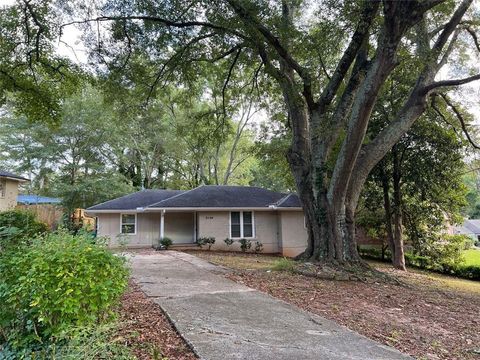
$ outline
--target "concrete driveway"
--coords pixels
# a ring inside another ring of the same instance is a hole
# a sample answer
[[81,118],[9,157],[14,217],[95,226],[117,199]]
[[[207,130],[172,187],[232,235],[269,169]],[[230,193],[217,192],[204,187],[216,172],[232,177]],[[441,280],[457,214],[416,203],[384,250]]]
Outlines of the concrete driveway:
[[312,314],[258,291],[226,279],[221,273],[227,271],[189,254],[170,251],[163,251],[152,255],[132,255],[131,262],[134,279],[148,296],[161,306],[181,335],[201,359],[215,360],[244,359],[284,359],[323,360],[412,359],[394,349],[379,344],[322,317]]

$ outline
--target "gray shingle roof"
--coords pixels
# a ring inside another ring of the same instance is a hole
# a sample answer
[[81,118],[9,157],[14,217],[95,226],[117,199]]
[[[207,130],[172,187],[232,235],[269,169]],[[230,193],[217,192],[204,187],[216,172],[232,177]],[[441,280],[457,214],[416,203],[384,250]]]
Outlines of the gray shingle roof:
[[480,220],[472,219],[468,219],[464,221],[463,227],[469,230],[473,233],[476,234],[480,234]]
[[88,208],[87,211],[102,210],[134,210],[140,207],[146,207],[151,204],[158,202],[179,194],[185,192],[181,190],[154,190],[150,189],[140,191],[127,195],[99,204],[93,206]]
[[29,181],[29,179],[23,177],[7,171],[0,170],[0,177],[6,177],[14,179],[17,179],[21,181]]
[[144,190],[96,205],[87,209],[87,211],[104,210],[135,210],[140,207],[149,208],[257,208],[274,206],[281,208],[286,208],[301,207],[299,199],[296,194],[286,194],[272,191],[258,187],[240,186],[225,186],[210,185],[206,186],[201,186],[188,191],[176,190]]
[[[280,193],[257,187],[208,185],[209,186],[201,186],[181,194],[153,204],[148,207],[154,208],[180,208],[184,207],[191,208],[249,208],[268,207],[271,205],[277,205],[287,194]],[[292,202],[287,199],[288,207],[293,207],[295,203],[294,199],[299,197],[292,194],[287,196],[292,197]]]
[[288,195],[281,199],[276,205],[281,208],[297,207],[301,207],[302,206],[299,198],[296,194],[288,194]]

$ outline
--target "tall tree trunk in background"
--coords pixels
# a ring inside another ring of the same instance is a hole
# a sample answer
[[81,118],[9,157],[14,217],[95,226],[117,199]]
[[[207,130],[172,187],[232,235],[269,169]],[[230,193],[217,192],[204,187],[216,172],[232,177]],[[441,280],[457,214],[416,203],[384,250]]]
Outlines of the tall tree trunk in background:
[[392,255],[393,264],[396,269],[406,270],[405,262],[404,249],[403,232],[402,209],[401,179],[401,159],[396,146],[394,146],[392,150],[393,158],[393,189],[394,211],[394,238],[393,236],[395,252]]
[[391,260],[393,264],[395,256],[396,251],[395,250],[394,235],[392,225],[392,212],[390,198],[390,184],[389,179],[386,173],[384,167],[384,163],[380,168],[383,193],[384,204],[385,218],[385,224],[386,228],[388,245],[390,249],[391,253]]

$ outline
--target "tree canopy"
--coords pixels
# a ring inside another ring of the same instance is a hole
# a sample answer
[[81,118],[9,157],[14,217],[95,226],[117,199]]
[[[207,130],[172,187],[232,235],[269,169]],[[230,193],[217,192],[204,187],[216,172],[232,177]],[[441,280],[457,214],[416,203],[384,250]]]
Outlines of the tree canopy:
[[[143,132],[162,131],[166,123],[154,121],[170,111],[168,117],[174,120],[175,148],[190,159],[187,172],[184,159],[170,167],[186,186],[209,182],[222,183],[232,175],[228,172],[247,162],[235,156],[238,166],[231,161],[232,155],[248,153],[242,142],[244,114],[258,109],[269,115],[270,125],[280,119],[277,136],[271,136],[254,152],[265,166],[286,164],[274,156],[286,150],[288,163],[305,212],[309,238],[308,247],[304,255],[313,259],[345,264],[359,261],[355,236],[355,215],[361,194],[369,175],[382,159],[416,134],[405,135],[423,114],[432,111],[449,124],[454,118],[462,137],[474,144],[468,119],[452,94],[459,86],[480,79],[480,71],[475,64],[480,49],[476,33],[480,21],[471,0],[349,1],[322,1],[317,3],[285,0],[280,2],[223,0],[133,1],[128,0],[97,2],[77,0],[61,3],[58,8],[64,21],[62,25],[50,27],[52,36],[73,26],[80,27],[97,77],[108,92],[143,101],[142,107],[130,107],[129,101],[113,102],[113,112],[122,115],[123,136],[129,135],[136,144],[123,154],[122,171],[140,184],[152,184],[151,174],[163,174],[165,170],[158,166],[168,139],[145,139]],[[291,187],[291,181],[286,177],[280,181],[268,180],[272,187]],[[170,109],[155,109],[170,95]],[[136,126],[136,116],[146,125],[133,132],[128,126]],[[388,115],[379,124],[376,118],[382,111]],[[423,134],[429,138],[439,140],[433,132]],[[258,168],[256,180],[235,178],[240,182],[258,181]],[[180,103],[187,104],[180,113],[176,108]],[[42,17],[32,16],[37,29],[44,29],[34,20]],[[45,23],[58,24],[55,20],[44,18]],[[47,0],[43,5],[46,9],[51,5]],[[47,10],[38,14],[52,14]]]

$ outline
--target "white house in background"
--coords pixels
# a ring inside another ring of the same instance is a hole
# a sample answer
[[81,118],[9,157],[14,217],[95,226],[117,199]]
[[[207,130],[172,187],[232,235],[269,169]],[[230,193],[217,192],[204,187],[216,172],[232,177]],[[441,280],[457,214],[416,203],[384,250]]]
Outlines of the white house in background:
[[17,205],[17,201],[18,189],[19,184],[30,180],[7,171],[0,170],[0,211],[4,211],[12,209]]
[[480,219],[465,219],[463,224],[462,225],[454,226],[453,229],[453,234],[458,234],[467,235],[471,237],[475,240],[480,240]]
[[[251,240],[253,248],[255,241],[261,242],[265,253],[280,253],[286,256],[295,256],[305,249],[307,242],[307,231],[305,227],[304,216],[298,195],[275,192],[257,187],[237,186],[201,186],[188,191],[176,190],[144,190],[96,205],[86,209],[88,215],[97,217],[97,235],[109,237],[111,246],[118,246],[120,237],[130,247],[150,247],[158,243],[161,238],[168,237],[176,244],[194,245],[200,237],[215,237],[216,241],[212,249],[223,250],[239,250],[239,240],[243,238]],[[234,244],[228,247],[224,241],[226,238],[235,240]]]

